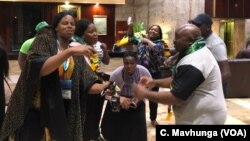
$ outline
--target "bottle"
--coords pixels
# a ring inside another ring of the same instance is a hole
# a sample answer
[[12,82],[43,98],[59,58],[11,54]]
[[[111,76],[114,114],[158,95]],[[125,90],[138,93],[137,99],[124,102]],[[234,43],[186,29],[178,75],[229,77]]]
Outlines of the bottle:
[[117,87],[115,82],[113,82],[110,88],[112,96],[111,101],[112,112],[119,112],[120,110],[120,96],[117,91]]
[[116,91],[115,92],[116,83],[115,82],[111,82],[110,89],[110,90],[112,94],[113,95],[114,95]]
[[91,64],[91,68],[94,72],[95,71],[98,69],[99,63],[98,53],[97,53],[93,54],[94,55],[90,58]]

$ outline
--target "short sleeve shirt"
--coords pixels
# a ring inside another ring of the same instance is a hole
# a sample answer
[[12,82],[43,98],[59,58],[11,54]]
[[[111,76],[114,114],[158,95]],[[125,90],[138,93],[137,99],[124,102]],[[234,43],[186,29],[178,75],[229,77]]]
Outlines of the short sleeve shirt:
[[227,60],[227,51],[226,46],[224,42],[219,36],[214,33],[213,33],[205,40],[206,42],[206,44],[208,48],[211,52],[215,58],[217,62]]
[[[110,77],[110,81],[116,82],[117,86],[123,91],[126,91],[122,89],[123,87],[124,89],[125,81],[124,79],[127,79],[123,77],[123,72],[124,66],[121,66],[119,67],[113,71]],[[134,76],[136,75],[135,73],[130,77],[132,77],[134,82],[132,83],[139,83],[139,80],[142,76],[146,76],[152,78],[151,74],[150,73],[144,66],[138,65],[137,64],[136,69],[135,71],[139,71],[139,75],[139,79],[137,80],[136,81],[136,77],[138,77],[138,76]],[[133,95],[132,92],[133,91],[127,93],[129,93],[128,96],[129,94]],[[125,96],[124,94],[123,96]]]
[[22,54],[27,54],[29,50],[31,45],[33,42],[35,38],[34,36],[33,38],[31,38],[25,41],[22,45],[20,49],[20,52],[24,53]]

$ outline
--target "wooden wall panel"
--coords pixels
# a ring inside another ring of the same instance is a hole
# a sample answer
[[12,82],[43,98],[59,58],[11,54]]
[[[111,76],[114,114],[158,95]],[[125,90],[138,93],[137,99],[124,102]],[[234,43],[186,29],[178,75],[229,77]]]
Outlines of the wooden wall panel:
[[215,18],[245,18],[250,17],[250,9],[246,6],[249,6],[250,5],[250,1],[248,0],[205,0],[205,13],[206,13]]
[[[81,6],[81,16],[82,18],[86,18],[92,21],[93,19],[93,15],[106,15],[107,17],[107,35],[101,35],[99,36],[99,40],[106,43],[108,45],[108,49],[111,50],[115,40],[114,37],[115,31],[115,5],[109,4],[111,5],[101,5],[97,8],[92,4],[76,4]],[[0,5],[0,11],[1,15],[10,15],[8,16],[0,16],[0,35],[3,39],[5,43],[8,53],[12,53],[13,37],[12,38],[13,28],[12,30],[13,17],[14,17],[12,12],[15,4],[14,2],[1,2]],[[58,5],[61,5],[61,3],[57,4],[58,3],[41,3],[41,7],[43,7],[43,20],[47,21],[50,25],[52,22],[53,18],[58,12]],[[14,53],[17,54],[17,52]]]
[[215,16],[213,17],[220,18],[228,18],[228,12],[229,8],[228,10],[229,2],[228,1],[230,0],[214,0],[216,1],[215,8]]
[[81,18],[89,19],[89,20],[93,21],[93,16],[96,15],[106,15],[107,17],[107,35],[99,35],[98,37],[100,41],[106,43],[108,47],[108,50],[112,50],[113,45],[115,41],[114,32],[115,34],[115,5],[100,5],[97,7],[94,6],[96,5],[90,4],[86,5],[82,5],[81,8]]
[[244,14],[245,18],[250,19],[250,6],[249,8],[250,4],[250,0],[245,0],[244,3]]
[[52,22],[53,18],[58,12],[58,4],[54,3],[47,3],[46,5],[45,3],[44,10],[43,14],[44,12],[44,17],[43,17],[45,21],[47,21],[50,25]]
[[[0,3],[0,12],[2,16],[1,15],[0,18],[0,28],[1,26],[0,31],[0,35],[3,40],[4,41],[6,50],[9,52],[11,51],[12,39],[11,33],[12,33],[11,23],[12,19],[11,20],[12,15],[11,17],[12,14],[10,9],[12,8],[8,6],[10,5],[6,3]],[[3,16],[4,15],[10,15],[8,16]]]
[[128,28],[127,21],[116,21],[116,33],[115,42],[116,42],[122,39],[127,33]]
[[244,5],[244,0],[229,0],[229,10],[227,11],[229,11],[228,15],[229,13],[229,18],[244,18],[244,7],[243,9]]
[[211,16],[211,17],[215,16],[213,14],[213,0],[205,0],[205,13]]
[[[107,17],[107,35],[101,35],[99,36],[99,40],[106,43],[108,47],[108,50],[112,50],[112,47],[114,43],[115,39],[114,35],[115,31],[115,5],[100,5],[97,7],[93,4],[75,4],[81,6],[81,19],[88,19],[92,21],[93,21],[93,16],[96,15],[106,15]],[[44,18],[50,25],[53,19],[54,15],[56,15],[58,11],[58,4],[53,4],[49,3],[45,6],[44,10],[45,16]]]

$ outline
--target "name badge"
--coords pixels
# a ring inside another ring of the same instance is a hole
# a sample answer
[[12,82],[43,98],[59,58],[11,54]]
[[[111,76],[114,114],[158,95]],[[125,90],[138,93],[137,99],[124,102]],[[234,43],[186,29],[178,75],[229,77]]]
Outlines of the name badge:
[[62,95],[63,99],[71,99],[71,92],[72,84],[72,80],[60,80],[60,82],[62,90]]
[[71,99],[71,90],[62,90],[62,95],[63,99]]

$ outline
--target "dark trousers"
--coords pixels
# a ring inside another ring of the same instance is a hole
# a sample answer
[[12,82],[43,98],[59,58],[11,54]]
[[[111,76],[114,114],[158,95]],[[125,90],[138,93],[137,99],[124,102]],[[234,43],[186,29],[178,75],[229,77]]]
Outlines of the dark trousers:
[[118,112],[112,112],[112,108],[110,103],[108,101],[103,117],[101,127],[103,137],[109,141],[147,141],[147,129],[145,115],[145,103],[143,102],[139,102],[136,109],[130,108],[128,110],[122,109]]
[[[157,116],[158,103],[151,101],[149,101],[150,116],[150,120],[152,121],[156,120]],[[153,78],[153,79],[157,79],[161,78],[161,73],[159,72],[155,72],[157,73],[151,73],[151,74]],[[159,91],[159,87],[155,87],[151,90],[154,91],[158,92]]]
[[[152,121],[156,120],[157,116],[158,103],[151,101],[149,101],[150,115],[150,120]],[[159,91],[159,87],[155,87],[151,90],[156,91],[158,92]]]
[[[103,96],[102,98],[100,94],[88,94],[87,98],[87,102],[86,117],[84,127],[84,140],[88,141],[91,140],[96,140],[100,135],[100,130],[99,126],[102,114],[102,111],[105,98]],[[98,73],[99,79],[102,81],[108,81],[110,77],[111,76],[105,73]]]
[[104,103],[104,97],[101,97],[100,94],[89,94],[87,100],[88,98],[87,102],[86,117],[84,127],[84,140],[89,141],[89,140],[93,140],[97,139],[100,135],[99,125],[101,117],[103,105]]
[[221,84],[223,85],[223,89],[224,97],[227,93],[227,91],[228,83]]

